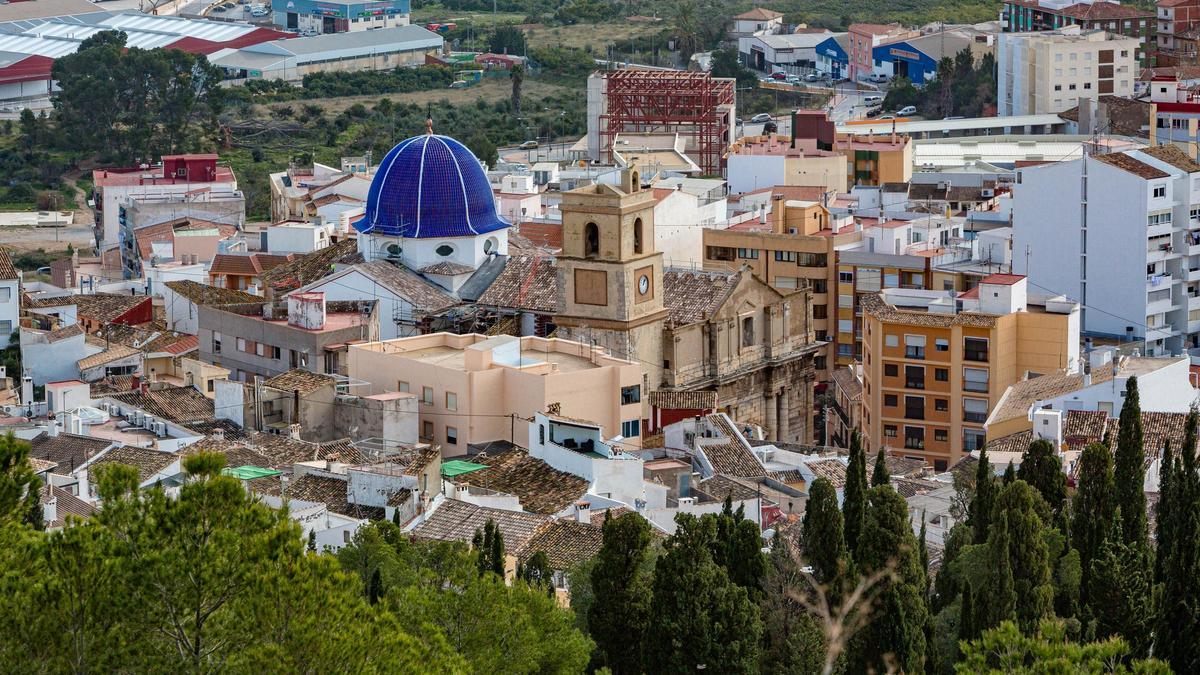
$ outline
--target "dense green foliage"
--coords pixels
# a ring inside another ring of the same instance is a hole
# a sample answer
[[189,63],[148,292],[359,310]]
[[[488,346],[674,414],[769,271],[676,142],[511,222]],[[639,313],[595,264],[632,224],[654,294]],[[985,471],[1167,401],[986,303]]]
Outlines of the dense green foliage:
[[1159,545],[1158,555],[1164,558],[1160,570],[1154,650],[1156,656],[1168,662],[1176,672],[1196,672],[1200,667],[1200,627],[1195,619],[1200,613],[1200,558],[1197,547],[1200,540],[1200,476],[1196,462],[1197,440],[1197,416],[1194,411],[1188,416],[1185,439],[1178,462],[1173,459],[1168,467],[1164,462],[1165,482],[1161,486],[1158,527]]
[[648,630],[649,611],[651,594],[649,575],[644,571],[651,541],[650,527],[647,521],[636,514],[625,514],[618,519],[605,519],[603,544],[593,563],[590,575],[590,584],[593,597],[603,601],[592,603],[587,615],[589,631],[606,666],[616,675],[639,672],[643,661],[640,636]]
[[444,89],[454,81],[454,73],[450,68],[430,65],[413,68],[399,68],[383,71],[332,71],[311,73],[303,77],[302,87],[294,87],[282,81],[251,80],[242,85],[227,88],[227,96],[231,105],[240,102],[254,102],[259,103],[350,96],[373,95]]
[[967,525],[972,528],[974,535],[974,542],[978,544],[986,541],[994,506],[996,489],[995,481],[985,445],[980,451],[974,485],[974,493],[969,505],[967,520]]
[[1115,451],[1114,472],[1117,506],[1122,512],[1123,531],[1122,536],[1126,541],[1147,549],[1147,515],[1143,490],[1145,474],[1144,463],[1145,458],[1144,441],[1137,378],[1130,376],[1127,381],[1124,402],[1121,409],[1117,446]]
[[1016,475],[1017,479],[1022,480],[1038,491],[1042,498],[1055,515],[1061,510],[1067,491],[1066,478],[1062,469],[1062,463],[1052,443],[1046,440],[1037,440],[1032,443],[1023,456],[1020,468]]
[[1134,655],[1128,644],[1118,638],[1082,644],[1072,642],[1067,639],[1067,631],[1063,623],[1046,620],[1040,623],[1036,632],[1021,632],[1013,622],[1005,622],[998,627],[984,632],[982,638],[965,644],[962,659],[956,666],[956,671],[964,675],[988,674],[1079,673],[1117,673],[1166,674],[1171,672],[1164,662],[1152,660],[1132,660]]
[[953,116],[976,117],[986,115],[996,104],[995,58],[989,52],[974,63],[969,50],[963,50],[953,58],[945,57],[938,63],[937,78],[922,87],[917,87],[904,78],[897,78],[891,85],[885,97],[884,107],[892,111],[908,105],[916,106],[919,113],[930,120]]
[[860,434],[855,430],[851,435],[846,483],[844,490],[843,506],[844,524],[844,537],[847,550],[856,553],[859,539],[863,526],[865,514],[867,485],[865,451],[862,446]]
[[813,568],[813,575],[817,582],[828,586],[834,582],[843,571],[846,564],[842,514],[838,507],[836,489],[826,477],[819,477],[811,485],[803,519],[803,548],[805,556]]

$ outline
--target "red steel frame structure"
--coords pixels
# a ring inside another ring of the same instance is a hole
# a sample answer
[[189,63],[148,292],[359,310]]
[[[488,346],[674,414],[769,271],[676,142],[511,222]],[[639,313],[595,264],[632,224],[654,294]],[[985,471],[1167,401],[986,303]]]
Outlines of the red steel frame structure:
[[600,116],[601,149],[611,157],[612,144],[617,135],[624,132],[673,132],[694,139],[688,150],[695,153],[694,160],[706,173],[720,175],[725,163],[725,153],[733,120],[735,104],[735,80],[731,78],[716,78],[702,72],[623,69],[609,72],[606,77],[607,112]]

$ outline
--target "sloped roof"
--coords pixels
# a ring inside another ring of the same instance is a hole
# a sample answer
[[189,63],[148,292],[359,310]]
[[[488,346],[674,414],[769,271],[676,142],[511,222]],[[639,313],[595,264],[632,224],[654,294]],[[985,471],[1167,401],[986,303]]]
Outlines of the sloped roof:
[[765,476],[766,472],[761,463],[751,451],[735,440],[731,440],[724,443],[706,445],[699,449],[704,455],[712,466],[715,473],[743,477],[754,477]]
[[542,313],[553,313],[558,311],[557,297],[558,285],[557,270],[552,259],[532,256],[510,256],[503,270],[495,280],[479,298],[477,304],[512,309],[518,309]]
[[455,480],[460,484],[476,486],[517,496],[525,510],[533,513],[552,514],[560,512],[585,494],[589,484],[587,480],[559,470],[521,450],[511,450],[495,454],[483,453],[472,458],[473,462],[488,465],[486,469],[463,474]]
[[45,524],[50,528],[57,528],[65,525],[67,516],[73,516],[84,519],[92,517],[97,511],[96,507],[60,487],[47,484],[42,487],[39,494],[41,505],[47,505],[53,499],[56,506],[57,516],[56,520]]
[[226,304],[232,304],[260,302],[264,299],[260,296],[237,290],[218,287],[191,280],[166,281],[165,285],[173,291],[197,305],[210,306]]
[[848,368],[838,368],[833,373],[832,378],[837,387],[842,391],[852,400],[860,400],[863,392],[863,388],[861,380]]
[[142,410],[147,413],[168,421],[178,423],[200,422],[214,419],[214,401],[208,398],[191,386],[169,386],[160,388],[154,388],[143,391],[139,390],[108,395],[108,399]]
[[[885,454],[885,467],[890,477],[913,477],[922,473],[929,465],[923,460],[904,457],[891,454]],[[877,455],[868,455],[866,465],[866,474],[871,475],[873,471]]]
[[346,480],[309,473],[289,482],[283,493],[286,498],[326,504],[328,510],[334,513],[354,518],[380,520],[384,518],[385,512],[384,508],[353,504],[348,501],[348,484]]
[[847,465],[839,459],[832,458],[805,462],[805,466],[814,474],[814,478],[825,478],[829,480],[835,488],[842,488],[846,485],[847,477]]
[[[1059,372],[1025,379],[1010,386],[1004,394],[1000,403],[992,414],[989,422],[994,424],[1003,421],[1028,416],[1030,407],[1038,401],[1065,395],[1084,388],[1085,376],[1080,373]],[[1099,368],[1093,375],[1093,384],[1112,380],[1112,368]]]
[[742,501],[756,498],[761,496],[761,492],[725,475],[717,474],[695,485],[695,490],[708,496],[717,501],[722,501],[727,498],[736,501]]
[[145,481],[168,466],[178,458],[174,453],[133,446],[120,446],[110,450],[89,465],[89,474],[94,477],[97,468],[111,464],[121,464],[131,466],[138,470],[139,481]]
[[663,273],[664,304],[668,310],[670,323],[675,326],[684,326],[710,319],[736,287],[741,277],[741,273],[711,272],[668,268]]
[[598,553],[603,543],[603,530],[601,526],[567,519],[554,519],[541,524],[520,550],[516,552],[519,561],[525,563],[539,551],[545,552],[552,569],[559,571],[568,570],[589,559]]
[[0,280],[17,280],[21,277],[14,265],[7,249],[0,247]]
[[782,17],[783,14],[772,10],[760,7],[757,7],[734,17],[735,20],[770,20]]
[[131,295],[103,293],[77,295],[73,297],[80,317],[88,317],[100,323],[109,323],[145,303],[151,303],[151,297],[143,295]]
[[1143,153],[1188,173],[1200,172],[1200,164],[1183,152],[1176,144],[1165,144],[1142,149]]
[[69,473],[102,451],[114,444],[112,440],[68,433],[60,433],[54,437],[44,432],[30,441],[30,457],[51,462],[57,465],[57,469],[61,472]]
[[294,254],[282,255],[278,254],[260,253],[245,254],[219,253],[214,257],[209,270],[209,275],[229,275],[258,276],[265,272],[294,259]]
[[439,312],[450,308],[458,304],[457,300],[435,285],[399,266],[382,260],[377,260],[371,262],[358,264],[352,268],[378,283],[396,295],[407,300],[418,309],[425,312]]
[[306,395],[324,387],[336,385],[337,380],[330,375],[314,373],[303,369],[295,368],[264,381],[263,385],[271,388],[289,392],[299,391],[300,395]]
[[71,324],[48,332],[44,336],[48,343],[53,343],[83,334],[83,329],[77,324]]
[[362,256],[358,253],[356,239],[345,239],[322,249],[300,256],[266,271],[260,278],[266,286],[279,293],[283,293],[312,283],[331,274],[335,263],[355,264],[363,262]]
[[81,372],[107,364],[125,358],[142,354],[140,350],[116,343],[112,343],[107,350],[102,351],[80,359],[76,362],[78,370]]
[[448,541],[471,542],[477,530],[482,529],[489,519],[498,526],[508,550],[518,551],[523,549],[532,538],[541,524],[547,520],[546,516],[514,511],[483,507],[453,499],[445,499],[422,523],[414,528],[412,533],[415,538]]
[[1095,160],[1109,165],[1145,179],[1154,179],[1170,177],[1168,173],[1164,171],[1139,160],[1132,156],[1120,152],[1091,156]]
[[649,404],[653,407],[665,410],[714,410],[717,406],[717,391],[689,391],[685,392],[677,391],[655,390],[648,393]]
[[971,312],[958,312],[954,314],[944,314],[900,309],[890,305],[877,293],[866,293],[859,296],[863,311],[886,322],[932,327],[946,327],[958,325],[987,328],[995,326],[997,316]]

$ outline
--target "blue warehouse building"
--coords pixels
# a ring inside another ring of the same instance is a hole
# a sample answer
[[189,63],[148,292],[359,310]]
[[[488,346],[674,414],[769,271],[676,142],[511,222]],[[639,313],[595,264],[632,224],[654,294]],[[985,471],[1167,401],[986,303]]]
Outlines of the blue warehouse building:
[[816,58],[816,70],[835,79],[847,78],[849,61],[846,48],[848,38],[846,33],[840,33],[832,36],[815,46]]
[[952,58],[963,49],[971,49],[977,43],[986,50],[989,38],[985,35],[959,29],[955,29],[877,46],[872,49],[873,72],[890,78],[905,77],[918,86],[923,85],[936,78],[938,62],[944,57]]
[[281,28],[291,31],[308,31],[323,34],[351,32],[408,25],[411,5],[410,0],[391,0],[356,2],[346,2],[335,0],[272,0],[271,5],[274,23]]

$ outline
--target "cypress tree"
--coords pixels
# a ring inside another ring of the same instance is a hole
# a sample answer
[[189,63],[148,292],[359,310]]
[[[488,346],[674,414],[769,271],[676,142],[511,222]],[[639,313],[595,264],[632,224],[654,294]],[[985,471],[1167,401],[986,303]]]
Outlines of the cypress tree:
[[996,627],[1003,621],[1014,620],[1017,602],[1010,556],[1011,544],[1008,529],[1008,514],[1001,510],[996,516],[989,530],[988,552],[989,571],[986,589],[986,602],[979,607],[980,618],[979,625],[972,627],[976,632]]
[[648,629],[648,616],[650,600],[649,578],[642,572],[651,541],[650,524],[637,513],[628,513],[615,519],[606,517],[603,526],[603,543],[595,559],[590,578],[594,597],[603,601],[591,603],[587,616],[589,632],[602,656],[603,663],[616,675],[642,672],[642,644],[640,638]]
[[505,569],[506,565],[505,556],[505,550],[503,540],[503,536],[498,525],[493,524],[493,535],[491,541],[491,551],[490,555],[491,565],[491,571],[502,578],[505,578]]
[[919,564],[925,575],[925,586],[924,590],[927,596],[929,592],[929,558],[927,544],[926,512],[922,510],[921,519],[921,525],[918,537],[918,552]]
[[1134,655],[1141,656],[1148,650],[1153,619],[1153,611],[1151,595],[1152,583],[1149,563],[1142,548],[1133,543],[1121,540],[1121,515],[1118,508],[1109,526],[1112,532],[1104,541],[1093,562],[1091,572],[1092,586],[1089,597],[1091,614],[1095,622],[1095,639],[1102,640],[1115,635],[1126,639]]
[[[1003,513],[1005,520],[1004,534],[1008,551],[1007,565],[1012,575],[1016,601],[1016,620],[1024,632],[1034,630],[1042,619],[1052,617],[1054,592],[1051,582],[1051,569],[1043,522],[1037,513],[1036,492],[1026,483],[1019,479],[999,492],[996,501],[996,517]],[[997,602],[1001,591],[993,588],[987,597],[988,603]]]
[[968,641],[975,639],[979,632],[976,628],[975,622],[974,594],[968,581],[962,591],[960,610],[959,640]]
[[974,540],[977,545],[987,541],[989,525],[993,510],[996,491],[995,483],[985,446],[981,448],[976,474],[974,494],[968,508],[968,525],[974,530]]
[[877,487],[881,485],[887,485],[891,482],[886,465],[886,454],[885,449],[881,446],[877,454],[872,474],[871,483],[871,487]]
[[1047,440],[1042,439],[1032,442],[1023,456],[1022,464],[1017,473],[1017,478],[1025,482],[1038,491],[1056,516],[1060,512],[1066,497],[1066,477],[1062,470],[1062,464],[1052,443]]
[[837,580],[845,561],[845,546],[843,538],[843,517],[838,509],[836,491],[833,485],[828,479],[822,477],[815,480],[811,486],[803,522],[803,539],[805,558],[813,568],[815,578],[829,590],[836,592]]
[[1154,576],[1156,584],[1162,584],[1165,579],[1165,562],[1171,559],[1175,539],[1173,531],[1176,497],[1174,493],[1173,478],[1176,472],[1176,459],[1169,440],[1164,443],[1163,455],[1159,470],[1159,499],[1156,505],[1156,547]]
[[875,617],[861,633],[852,657],[852,672],[885,671],[888,658],[894,658],[902,671],[915,673],[923,671],[926,652],[925,629],[929,616],[925,592],[925,575],[919,564],[916,542],[907,515],[907,505],[904,499],[889,486],[880,486],[869,490],[862,532],[856,557],[857,564],[866,575],[894,564],[895,578],[888,582],[878,597]]
[[713,542],[711,550],[715,562],[724,568],[732,581],[745,589],[752,600],[757,602],[762,591],[762,584],[766,569],[767,561],[762,549],[761,531],[758,525],[744,517],[744,507],[740,506],[735,512],[731,507],[731,500],[727,497],[726,504],[721,514],[716,516],[717,522],[717,536]]
[[1008,485],[1012,483],[1017,479],[1016,470],[1013,462],[1011,459],[1003,475],[1003,485]]
[[1072,502],[1073,512],[1070,531],[1073,545],[1080,553],[1081,585],[1081,599],[1087,607],[1092,564],[1099,554],[1110,531],[1115,509],[1114,483],[1111,453],[1108,448],[1098,443],[1092,443],[1085,448],[1080,459],[1079,478],[1076,494]]
[[1123,540],[1148,548],[1147,541],[1147,520],[1144,490],[1144,443],[1138,387],[1136,377],[1130,377],[1127,382],[1124,402],[1120,414],[1118,439],[1115,454],[1115,479],[1116,501],[1123,515]]
[[857,550],[859,537],[863,524],[867,487],[865,464],[865,454],[859,433],[856,429],[851,436],[849,462],[847,469],[847,480],[844,490],[843,506],[844,522],[844,537],[847,551],[853,552]]
[[310,530],[308,537],[307,550],[314,553],[317,551],[316,540],[316,530]]
[[368,600],[371,605],[377,604],[383,593],[382,587],[381,572],[377,567],[371,575],[367,590],[367,594]]
[[1171,514],[1169,557],[1163,564],[1164,572],[1154,642],[1154,655],[1169,663],[1176,673],[1200,672],[1200,627],[1195,617],[1200,616],[1200,570],[1197,563],[1197,539],[1200,535],[1200,477],[1196,473],[1197,415],[1194,410],[1188,415],[1184,444],[1170,480]]

